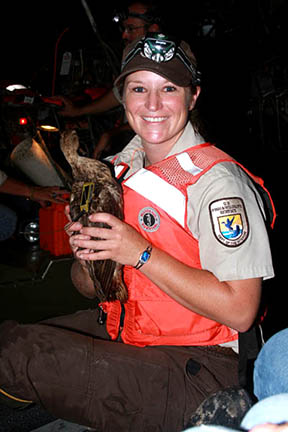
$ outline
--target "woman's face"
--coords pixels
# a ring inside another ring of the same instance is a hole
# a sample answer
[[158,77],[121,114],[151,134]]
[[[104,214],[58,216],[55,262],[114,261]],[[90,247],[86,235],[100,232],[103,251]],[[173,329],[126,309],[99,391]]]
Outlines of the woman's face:
[[124,99],[127,118],[131,127],[142,139],[143,145],[156,144],[161,144],[167,148],[167,153],[171,149],[182,133],[187,122],[188,112],[192,109],[195,104],[198,94],[193,95],[190,89],[178,86],[157,74],[149,71],[139,71],[129,74],[125,81],[124,94]]

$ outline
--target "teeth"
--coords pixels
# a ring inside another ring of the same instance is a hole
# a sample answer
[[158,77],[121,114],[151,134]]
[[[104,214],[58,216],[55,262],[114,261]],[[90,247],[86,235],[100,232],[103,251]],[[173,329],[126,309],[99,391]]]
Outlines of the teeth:
[[167,117],[144,117],[144,120],[150,122],[161,122],[167,119],[165,118]]

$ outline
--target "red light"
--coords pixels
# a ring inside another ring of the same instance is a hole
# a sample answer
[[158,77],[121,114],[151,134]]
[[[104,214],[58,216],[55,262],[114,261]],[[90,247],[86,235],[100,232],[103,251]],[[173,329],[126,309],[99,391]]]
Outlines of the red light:
[[19,124],[22,125],[27,125],[28,121],[27,122],[27,118],[24,117],[19,119]]

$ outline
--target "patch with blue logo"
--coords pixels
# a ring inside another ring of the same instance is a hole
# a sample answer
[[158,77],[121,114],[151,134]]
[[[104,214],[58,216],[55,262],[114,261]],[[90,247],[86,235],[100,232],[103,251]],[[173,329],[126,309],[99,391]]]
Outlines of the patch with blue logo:
[[246,211],[244,203],[242,199],[237,197],[230,198],[227,198],[214,201],[209,205],[209,210],[214,234],[217,240],[225,246],[232,247],[240,246],[249,237],[249,225]]

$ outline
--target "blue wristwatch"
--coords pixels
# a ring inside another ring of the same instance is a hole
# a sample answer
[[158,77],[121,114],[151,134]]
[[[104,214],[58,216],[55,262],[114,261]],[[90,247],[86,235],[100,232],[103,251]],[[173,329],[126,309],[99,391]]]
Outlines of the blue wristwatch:
[[137,263],[134,267],[134,268],[139,269],[146,263],[147,263],[151,256],[152,248],[152,247],[150,244],[142,253]]

